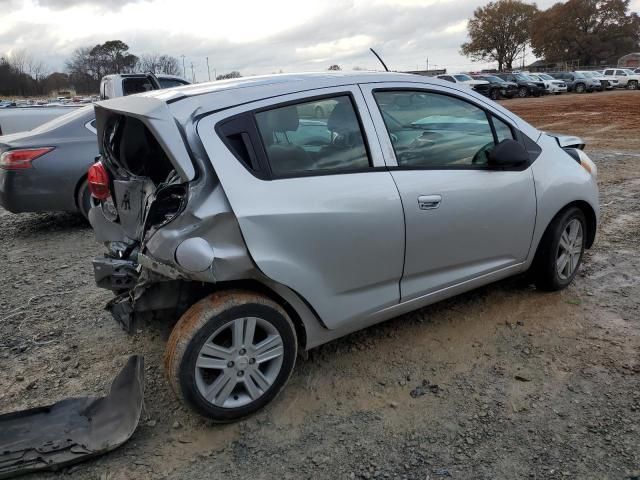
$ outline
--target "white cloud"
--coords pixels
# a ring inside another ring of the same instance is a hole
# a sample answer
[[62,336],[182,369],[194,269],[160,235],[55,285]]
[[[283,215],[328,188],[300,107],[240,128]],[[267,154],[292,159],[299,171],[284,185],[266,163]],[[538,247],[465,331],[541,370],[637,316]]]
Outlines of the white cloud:
[[[368,49],[373,46],[394,70],[425,68],[428,57],[430,66],[447,67],[453,71],[483,68],[481,64],[475,64],[457,53],[466,36],[466,22],[476,8],[488,0],[247,0],[225,1],[181,0],[0,0],[0,56],[21,48],[46,61],[54,69],[62,69],[66,58],[79,46],[88,46],[118,38],[129,45],[133,53],[158,52],[178,56],[185,55],[185,65],[188,72],[193,61],[197,79],[207,78],[205,56],[217,73],[239,70],[245,75],[285,71],[323,70],[335,62],[344,67],[380,68]],[[539,8],[550,7],[556,0],[539,0]],[[640,0],[632,0],[632,8],[640,11]]]

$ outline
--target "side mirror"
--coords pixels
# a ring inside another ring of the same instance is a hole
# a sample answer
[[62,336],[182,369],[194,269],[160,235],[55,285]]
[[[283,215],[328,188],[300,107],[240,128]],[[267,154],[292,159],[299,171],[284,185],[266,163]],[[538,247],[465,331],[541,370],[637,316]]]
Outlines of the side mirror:
[[488,154],[488,165],[499,167],[514,167],[529,162],[530,159],[527,151],[523,145],[516,141],[511,139],[505,139],[496,145]]

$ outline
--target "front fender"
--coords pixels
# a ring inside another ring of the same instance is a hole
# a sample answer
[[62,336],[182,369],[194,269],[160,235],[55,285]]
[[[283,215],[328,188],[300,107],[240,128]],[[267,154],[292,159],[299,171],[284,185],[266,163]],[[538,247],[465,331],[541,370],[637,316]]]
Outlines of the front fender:
[[542,134],[537,142],[542,149],[542,153],[532,165],[537,204],[536,224],[527,261],[527,266],[531,264],[539,243],[546,229],[555,216],[569,204],[588,205],[593,213],[594,219],[593,226],[597,225],[599,218],[599,194],[596,178],[588,172],[566,152],[561,148],[555,138]]

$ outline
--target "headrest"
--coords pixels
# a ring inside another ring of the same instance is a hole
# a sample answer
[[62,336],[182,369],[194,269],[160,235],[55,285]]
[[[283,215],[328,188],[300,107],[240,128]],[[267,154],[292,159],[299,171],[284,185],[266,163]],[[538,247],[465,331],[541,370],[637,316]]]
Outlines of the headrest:
[[294,106],[280,108],[266,112],[267,123],[272,131],[276,132],[297,131],[299,124],[299,118],[297,108]]
[[327,125],[328,130],[336,132],[351,132],[358,128],[358,123],[350,103],[346,102],[339,102],[335,107],[328,118]]

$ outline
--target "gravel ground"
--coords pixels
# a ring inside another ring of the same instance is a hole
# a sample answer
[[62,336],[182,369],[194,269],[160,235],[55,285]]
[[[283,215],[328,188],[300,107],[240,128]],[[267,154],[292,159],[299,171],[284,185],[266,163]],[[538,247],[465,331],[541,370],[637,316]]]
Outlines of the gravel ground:
[[[6,412],[49,403],[74,395],[103,394],[131,352],[146,355],[145,407],[139,428],[128,443],[110,454],[57,473],[47,473],[23,478],[73,478],[110,480],[136,478],[198,478],[257,479],[290,478],[508,479],[521,478],[621,479],[640,474],[640,152],[614,150],[629,147],[620,142],[607,150],[590,150],[600,172],[602,219],[599,235],[573,285],[561,293],[539,293],[521,278],[508,279],[395,319],[311,351],[308,358],[300,358],[287,389],[262,412],[242,422],[220,427],[193,415],[175,400],[162,374],[161,359],[170,326],[154,324],[128,337],[102,308],[111,295],[94,287],[90,260],[102,251],[81,219],[71,214],[10,214],[0,209],[0,411]],[[571,97],[590,101],[597,94]]]

